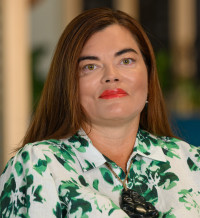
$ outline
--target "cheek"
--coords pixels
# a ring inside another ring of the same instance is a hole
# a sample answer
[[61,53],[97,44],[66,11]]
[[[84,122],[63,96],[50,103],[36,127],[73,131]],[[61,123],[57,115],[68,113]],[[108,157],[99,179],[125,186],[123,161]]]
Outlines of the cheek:
[[148,74],[147,69],[145,63],[142,69],[139,77],[138,78],[138,84],[143,90],[144,88],[144,91],[148,92]]
[[88,100],[89,101],[94,98],[97,85],[93,83],[93,82],[88,79],[84,78],[80,78],[79,82],[79,86],[80,100],[82,105],[88,104]]
[[138,86],[138,88],[142,89],[140,90],[146,93],[148,92],[148,81],[147,76],[144,76],[142,79],[141,77],[138,83],[139,88]]
[[145,72],[141,73],[140,75],[140,73],[134,76],[131,81],[131,90],[133,93],[133,94],[137,92],[140,92],[142,95],[142,93],[147,94],[148,92],[148,82],[147,73]]
[[84,81],[83,79],[79,79],[79,90],[80,102],[83,107],[84,105],[83,104],[85,100],[84,101],[85,97],[86,95],[87,97],[87,92],[88,90],[87,85]]

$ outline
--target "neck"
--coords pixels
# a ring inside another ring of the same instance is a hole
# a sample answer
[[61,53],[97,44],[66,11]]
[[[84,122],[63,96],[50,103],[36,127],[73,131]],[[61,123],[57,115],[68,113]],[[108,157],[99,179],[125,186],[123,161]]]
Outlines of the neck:
[[137,125],[129,125],[117,127],[99,126],[92,125],[92,127],[87,126],[83,129],[87,132],[89,132],[88,135],[92,142],[95,147],[104,155],[113,161],[119,166],[126,172],[127,164],[127,162],[133,150],[138,129],[139,121]]

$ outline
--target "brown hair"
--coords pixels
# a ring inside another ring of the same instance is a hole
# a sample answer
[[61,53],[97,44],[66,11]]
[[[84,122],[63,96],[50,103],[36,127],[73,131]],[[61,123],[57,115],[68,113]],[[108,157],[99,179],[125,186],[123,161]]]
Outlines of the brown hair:
[[142,54],[148,70],[148,109],[142,111],[140,121],[140,127],[154,134],[159,135],[173,136],[170,128],[165,109],[163,98],[158,79],[155,59],[153,50],[150,41],[139,23],[124,12],[103,8],[99,8],[97,9],[92,9],[84,12],[71,21],[62,34],[58,43],[51,65],[49,72],[42,94],[39,104],[23,142],[22,146],[27,143],[52,138],[59,139],[74,134],[81,127],[86,120],[86,116],[81,107],[79,97],[78,59],[85,43],[94,33],[103,29],[112,24],[118,24],[128,29],[136,39]]

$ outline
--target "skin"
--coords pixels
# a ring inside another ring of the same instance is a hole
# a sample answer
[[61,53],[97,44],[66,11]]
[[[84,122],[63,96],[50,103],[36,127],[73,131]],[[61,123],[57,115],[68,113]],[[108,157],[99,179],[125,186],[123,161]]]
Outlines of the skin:
[[[96,148],[102,153],[112,160],[126,172],[127,168],[127,162],[132,152],[134,145],[139,124],[140,114],[144,107],[148,92],[148,88],[147,69],[140,50],[136,41],[130,31],[120,25],[114,24],[92,35],[83,48],[79,60],[79,73],[80,77],[79,82],[80,96],[81,104],[85,110],[91,121],[91,130],[88,135]],[[105,90],[115,90],[118,88],[124,90],[126,94],[122,96],[121,95],[109,96],[109,98],[99,98]],[[84,128],[86,132],[90,128],[87,123]]]

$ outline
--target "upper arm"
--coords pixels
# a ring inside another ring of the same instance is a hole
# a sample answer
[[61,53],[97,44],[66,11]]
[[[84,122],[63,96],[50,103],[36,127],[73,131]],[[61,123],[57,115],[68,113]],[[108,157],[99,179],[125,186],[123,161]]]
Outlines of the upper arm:
[[8,164],[6,169],[2,175],[0,179],[0,217],[38,217],[61,217],[61,209],[59,199],[55,182],[48,167],[49,158],[43,154],[40,150],[30,145],[21,150]]

